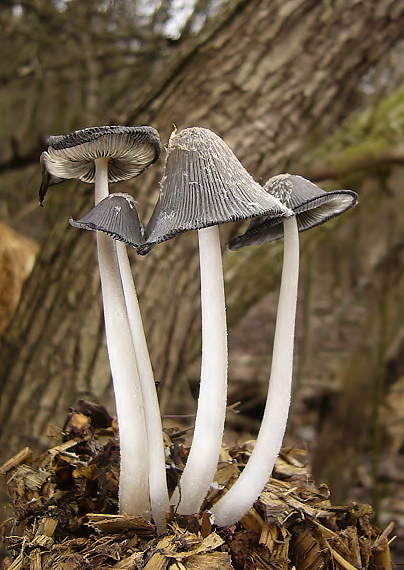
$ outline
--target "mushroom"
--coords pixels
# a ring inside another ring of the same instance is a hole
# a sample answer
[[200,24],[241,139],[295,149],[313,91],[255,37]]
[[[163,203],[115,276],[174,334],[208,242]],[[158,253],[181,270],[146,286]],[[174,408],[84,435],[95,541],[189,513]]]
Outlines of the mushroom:
[[177,511],[181,514],[192,514],[198,512],[213,480],[221,447],[225,417],[227,390],[227,335],[222,260],[218,224],[264,215],[283,219],[292,215],[291,211],[267,193],[250,176],[223,140],[208,129],[193,127],[171,135],[168,146],[164,173],[160,185],[160,194],[155,210],[145,231],[145,244],[137,248],[139,253],[145,254],[155,245],[190,230],[198,230],[201,290],[202,334],[202,349],[200,387],[192,445],[180,482],[180,500]]
[[[301,232],[321,224],[339,215],[354,206],[357,202],[357,194],[350,190],[338,190],[326,192],[310,181],[298,175],[281,174],[270,178],[264,186],[265,190],[286,204],[296,215],[298,231]],[[273,218],[260,217],[252,220],[247,231],[243,235],[233,238],[229,243],[229,249],[236,250],[248,245],[257,245],[262,243],[276,240],[283,237],[283,224]]]
[[[69,224],[76,228],[97,231],[102,231],[117,240],[132,244],[139,246],[144,243],[144,230],[139,219],[136,207],[136,202],[130,194],[124,193],[112,193],[102,200],[88,213],[79,220],[69,219]],[[126,239],[121,236],[127,236]]]
[[[298,231],[302,231],[323,223],[355,205],[357,201],[357,194],[349,190],[340,190],[332,192],[325,192],[309,181],[301,177],[288,174],[283,174],[271,178],[264,187],[269,193],[276,196],[294,211],[295,217],[277,221],[273,218],[263,217],[252,221],[246,233],[231,240],[229,244],[230,249],[238,249],[242,247],[284,237],[284,258],[276,322],[271,371],[264,414],[254,449],[244,470],[231,488],[212,508],[215,523],[221,526],[227,526],[235,523],[246,514],[262,491],[270,476],[281,446],[286,427],[290,403],[292,378],[294,333],[298,282],[299,249],[298,240]],[[283,221],[283,232],[279,223]]]
[[[169,503],[166,479],[164,447],[162,437],[162,428],[161,419],[153,372],[150,360],[140,311],[130,265],[124,243],[116,243],[119,271],[122,283],[126,306],[136,357],[142,391],[147,435],[149,450],[153,451],[149,456],[149,484],[152,516],[160,532],[165,529],[165,516],[169,508]],[[83,229],[101,231],[122,242],[128,243],[136,247],[144,242],[143,229],[140,223],[136,209],[136,203],[133,197],[126,193],[114,193],[100,201],[91,211],[78,221],[70,220],[70,225]],[[121,357],[126,358],[123,353]]]
[[[144,406],[144,399],[150,398],[154,383],[128,260],[124,244],[116,242],[103,232],[97,232],[97,244],[108,351],[114,388],[120,436],[121,462],[120,473],[119,500],[121,512],[149,517],[149,461],[157,453],[161,466],[150,480],[150,491],[153,515],[157,526],[164,527],[164,515],[168,508],[168,497],[165,476],[164,452],[159,411],[153,433],[157,433],[160,425],[159,437],[153,440],[153,453],[148,453],[153,435],[146,432]],[[108,182],[118,182],[138,175],[159,158],[161,147],[158,132],[151,127],[106,126],[83,129],[64,136],[53,136],[48,139],[49,148],[41,155],[43,179],[40,191],[40,203],[42,204],[48,186],[69,178],[77,178],[85,182],[95,183],[95,204],[108,197]],[[149,379],[143,378],[149,387],[146,391],[140,383],[138,368]],[[138,221],[136,213],[134,233],[141,238],[142,228],[136,225]],[[134,215],[135,210],[132,201],[123,199]],[[157,395],[151,407],[156,408]],[[133,324],[136,314],[138,321]],[[122,220],[122,215],[114,217]]]

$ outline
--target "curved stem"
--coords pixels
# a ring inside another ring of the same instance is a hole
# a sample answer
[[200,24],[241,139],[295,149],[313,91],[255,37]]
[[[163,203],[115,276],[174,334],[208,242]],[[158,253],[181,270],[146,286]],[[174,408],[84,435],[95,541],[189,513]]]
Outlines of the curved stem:
[[286,427],[291,394],[295,319],[298,283],[299,253],[299,246],[297,225],[295,216],[284,221],[284,259],[276,323],[271,371],[266,406],[258,437],[252,454],[246,466],[236,482],[226,494],[212,508],[216,524],[220,526],[227,526],[233,524],[242,518],[251,507],[262,491],[270,476],[281,446]]
[[[137,365],[119,271],[115,240],[101,232],[97,232],[97,244],[107,344],[115,397],[120,439],[120,448],[121,458],[119,488],[119,497],[120,511],[132,515],[140,515],[149,519],[148,466],[148,450],[142,393]],[[94,162],[96,166],[95,187],[95,203],[108,196],[108,159],[98,159]]]
[[116,242],[118,261],[133,343],[135,350],[144,403],[146,427],[149,450],[149,485],[152,516],[159,532],[164,532],[166,526],[165,517],[169,509],[169,502],[166,478],[165,455],[160,411],[152,367],[147,346],[139,305],[126,246],[123,242]]
[[178,509],[179,514],[193,514],[198,512],[213,480],[216,471],[222,440],[225,419],[227,392],[227,334],[222,259],[218,228],[214,227],[198,230],[200,263],[202,326],[202,352],[200,390],[192,445],[184,471],[180,481],[181,499]]

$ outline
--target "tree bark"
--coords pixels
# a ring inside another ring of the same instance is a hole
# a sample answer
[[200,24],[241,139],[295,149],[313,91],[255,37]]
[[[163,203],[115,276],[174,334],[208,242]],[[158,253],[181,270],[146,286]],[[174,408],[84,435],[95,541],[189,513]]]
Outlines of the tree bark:
[[[151,124],[159,130],[163,141],[167,141],[173,122],[180,128],[196,125],[210,128],[222,136],[257,180],[265,181],[270,175],[288,170],[300,154],[320,141],[352,111],[359,100],[357,88],[360,77],[402,37],[404,7],[401,0],[384,0],[321,2],[314,0],[239,0],[226,3],[217,18],[197,38],[185,43],[152,79],[121,120],[126,124]],[[60,422],[78,397],[87,397],[109,403],[111,398],[95,253],[94,235],[71,229],[63,215],[53,228],[39,257],[18,309],[2,345],[0,356],[1,397],[0,420],[2,427],[0,453],[4,458],[28,443],[37,449],[45,444],[44,433],[49,422]],[[134,259],[134,273],[156,378],[162,382],[161,397],[163,409],[172,408],[184,387],[188,367],[195,354],[199,336],[199,285],[196,235],[186,234],[156,248],[147,257]],[[163,165],[163,160],[127,187],[140,203],[140,216],[146,220],[156,199]],[[244,289],[238,293],[229,273],[229,288],[232,294],[228,310],[230,325],[239,318],[238,303]],[[89,209],[92,199],[88,187],[76,186],[77,208],[74,215]],[[222,233],[224,243],[235,228],[224,227]],[[62,186],[50,191],[46,201],[51,201],[53,192],[62,192]]]

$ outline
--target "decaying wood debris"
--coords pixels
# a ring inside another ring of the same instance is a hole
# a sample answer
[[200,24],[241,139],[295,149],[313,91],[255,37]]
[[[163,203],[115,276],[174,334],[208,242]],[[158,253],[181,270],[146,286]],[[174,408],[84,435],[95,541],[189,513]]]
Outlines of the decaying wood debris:
[[[274,473],[253,509],[236,525],[226,528],[213,527],[207,510],[232,483],[251,452],[251,444],[223,450],[213,489],[205,500],[205,510],[201,516],[181,517],[171,512],[167,535],[159,536],[151,523],[140,518],[118,515],[118,474],[119,446],[116,422],[102,406],[80,401],[68,417],[63,429],[51,425],[47,433],[57,440],[57,445],[36,459],[27,447],[0,468],[5,478],[15,516],[2,523],[2,536],[9,553],[2,566],[3,570],[45,570],[55,568],[62,570],[97,569],[131,570],[197,570],[207,568],[214,570],[251,570],[256,569],[287,570],[355,569],[392,570],[389,545],[392,525],[381,531],[371,524],[372,510],[369,505],[353,503],[345,506],[333,506],[326,485],[316,487],[302,460],[302,454],[295,450],[284,450],[276,465]],[[174,490],[189,450],[182,444],[178,432],[169,433],[164,436],[168,450],[167,471],[170,489]]]

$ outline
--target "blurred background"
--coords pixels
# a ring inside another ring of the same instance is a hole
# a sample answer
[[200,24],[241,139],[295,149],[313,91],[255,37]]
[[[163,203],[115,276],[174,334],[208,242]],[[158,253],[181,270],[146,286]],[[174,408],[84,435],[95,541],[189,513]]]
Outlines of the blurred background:
[[[105,344],[93,234],[69,227],[68,216],[78,217],[92,206],[92,186],[70,181],[50,189],[43,209],[37,206],[41,177],[39,158],[48,137],[96,124],[154,125],[165,144],[173,127],[207,126],[223,137],[256,180],[263,183],[274,174],[288,172],[305,176],[325,189],[348,188],[359,192],[359,205],[335,220],[301,235],[301,262],[296,341],[293,401],[285,444],[306,449],[317,481],[329,484],[334,502],[370,501],[381,526],[395,519],[397,535],[404,541],[404,138],[404,2],[400,0],[369,0],[365,2],[317,0],[160,0],[36,0],[16,2],[4,0],[0,6],[0,235],[0,454],[2,462],[27,444],[37,451],[48,448],[47,424],[62,424],[69,409],[81,397],[114,408]],[[193,419],[167,416],[194,413],[198,386],[200,343],[198,266],[196,236],[184,234],[141,258],[132,252],[133,268],[166,426],[191,427]],[[229,444],[255,437],[265,402],[281,268],[282,243],[264,244],[229,253],[224,244],[245,226],[222,226],[230,348],[229,403],[239,412],[229,411],[225,439]],[[140,178],[116,186],[113,191],[128,191],[138,200],[141,219],[146,223],[157,197],[165,155]]]

